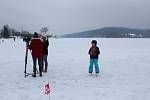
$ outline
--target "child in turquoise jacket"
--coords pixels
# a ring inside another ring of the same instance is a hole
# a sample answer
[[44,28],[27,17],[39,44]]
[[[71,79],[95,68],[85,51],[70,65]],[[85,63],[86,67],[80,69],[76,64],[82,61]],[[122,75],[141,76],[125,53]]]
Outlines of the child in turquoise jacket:
[[97,41],[96,40],[92,40],[91,44],[92,46],[89,50],[89,52],[88,52],[90,56],[90,63],[89,68],[89,72],[92,76],[93,70],[93,66],[95,66],[95,71],[97,76],[99,73],[99,68],[98,61],[100,52],[98,47],[97,46]]

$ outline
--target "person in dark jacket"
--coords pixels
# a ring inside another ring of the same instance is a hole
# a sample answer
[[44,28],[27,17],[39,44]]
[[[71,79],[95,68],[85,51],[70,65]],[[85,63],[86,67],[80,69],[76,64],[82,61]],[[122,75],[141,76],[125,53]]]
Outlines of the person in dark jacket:
[[99,73],[99,68],[98,61],[100,52],[98,47],[97,46],[97,41],[96,40],[92,40],[91,44],[92,46],[89,50],[89,52],[88,52],[90,56],[90,63],[89,68],[89,72],[92,76],[93,69],[93,65],[95,65],[95,71],[97,76]]
[[43,48],[43,44],[42,40],[41,40],[36,32],[34,33],[34,37],[31,41],[29,45],[29,49],[32,51],[33,65],[33,77],[36,77],[36,65],[38,59],[39,70],[39,73],[41,77],[42,75],[42,63],[43,51],[44,53]]
[[[43,44],[44,48],[43,46],[44,51],[43,58],[43,69],[42,67],[43,71],[43,72],[47,72],[48,64],[47,58],[48,54],[48,49],[49,43],[48,38],[44,36],[43,38],[42,36],[43,42]],[[44,67],[45,65],[45,69]]]

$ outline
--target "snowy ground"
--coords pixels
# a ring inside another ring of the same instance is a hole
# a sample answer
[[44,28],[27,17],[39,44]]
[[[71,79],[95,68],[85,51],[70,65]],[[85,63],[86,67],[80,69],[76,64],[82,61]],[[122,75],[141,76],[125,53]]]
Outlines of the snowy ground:
[[[92,39],[54,39],[50,40],[49,55],[48,61],[49,63],[48,73],[44,74],[42,78],[39,77],[35,78],[30,77],[24,78],[24,64],[25,44],[20,40],[18,38],[14,44],[13,39],[9,40],[5,40],[4,43],[0,42],[0,100],[48,100],[48,96],[44,95],[44,85],[49,81],[52,87],[51,100],[150,100],[150,45],[150,39],[97,39],[99,43],[100,51],[101,49],[100,63],[101,69],[100,76],[98,77],[89,76],[87,72],[88,71],[89,57],[87,53]],[[32,73],[32,63],[31,54],[29,54],[28,66],[27,71]]]

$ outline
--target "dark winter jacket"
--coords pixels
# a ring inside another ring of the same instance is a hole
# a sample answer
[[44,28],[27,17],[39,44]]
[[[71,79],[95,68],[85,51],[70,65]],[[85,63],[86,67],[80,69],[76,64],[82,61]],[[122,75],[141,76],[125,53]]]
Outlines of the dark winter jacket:
[[48,55],[48,51],[49,41],[47,40],[43,42],[44,44],[44,55]]
[[90,51],[88,52],[90,56],[90,59],[98,59],[98,57],[100,53],[100,52],[98,47],[92,47],[88,50]]
[[42,57],[44,53],[43,47],[43,43],[40,38],[33,38],[30,43],[29,45],[29,49],[32,50],[32,56],[35,57]]

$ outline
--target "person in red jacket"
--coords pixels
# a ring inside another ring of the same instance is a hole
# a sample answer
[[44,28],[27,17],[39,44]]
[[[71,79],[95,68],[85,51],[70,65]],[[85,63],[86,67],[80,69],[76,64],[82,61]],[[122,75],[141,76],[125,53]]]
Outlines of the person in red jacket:
[[31,41],[29,45],[29,49],[32,51],[33,65],[33,77],[36,77],[36,64],[38,59],[39,70],[40,78],[42,75],[42,65],[43,67],[42,63],[42,59],[44,51],[43,50],[43,43],[41,39],[39,38],[38,33],[35,32],[34,35],[34,37]]

